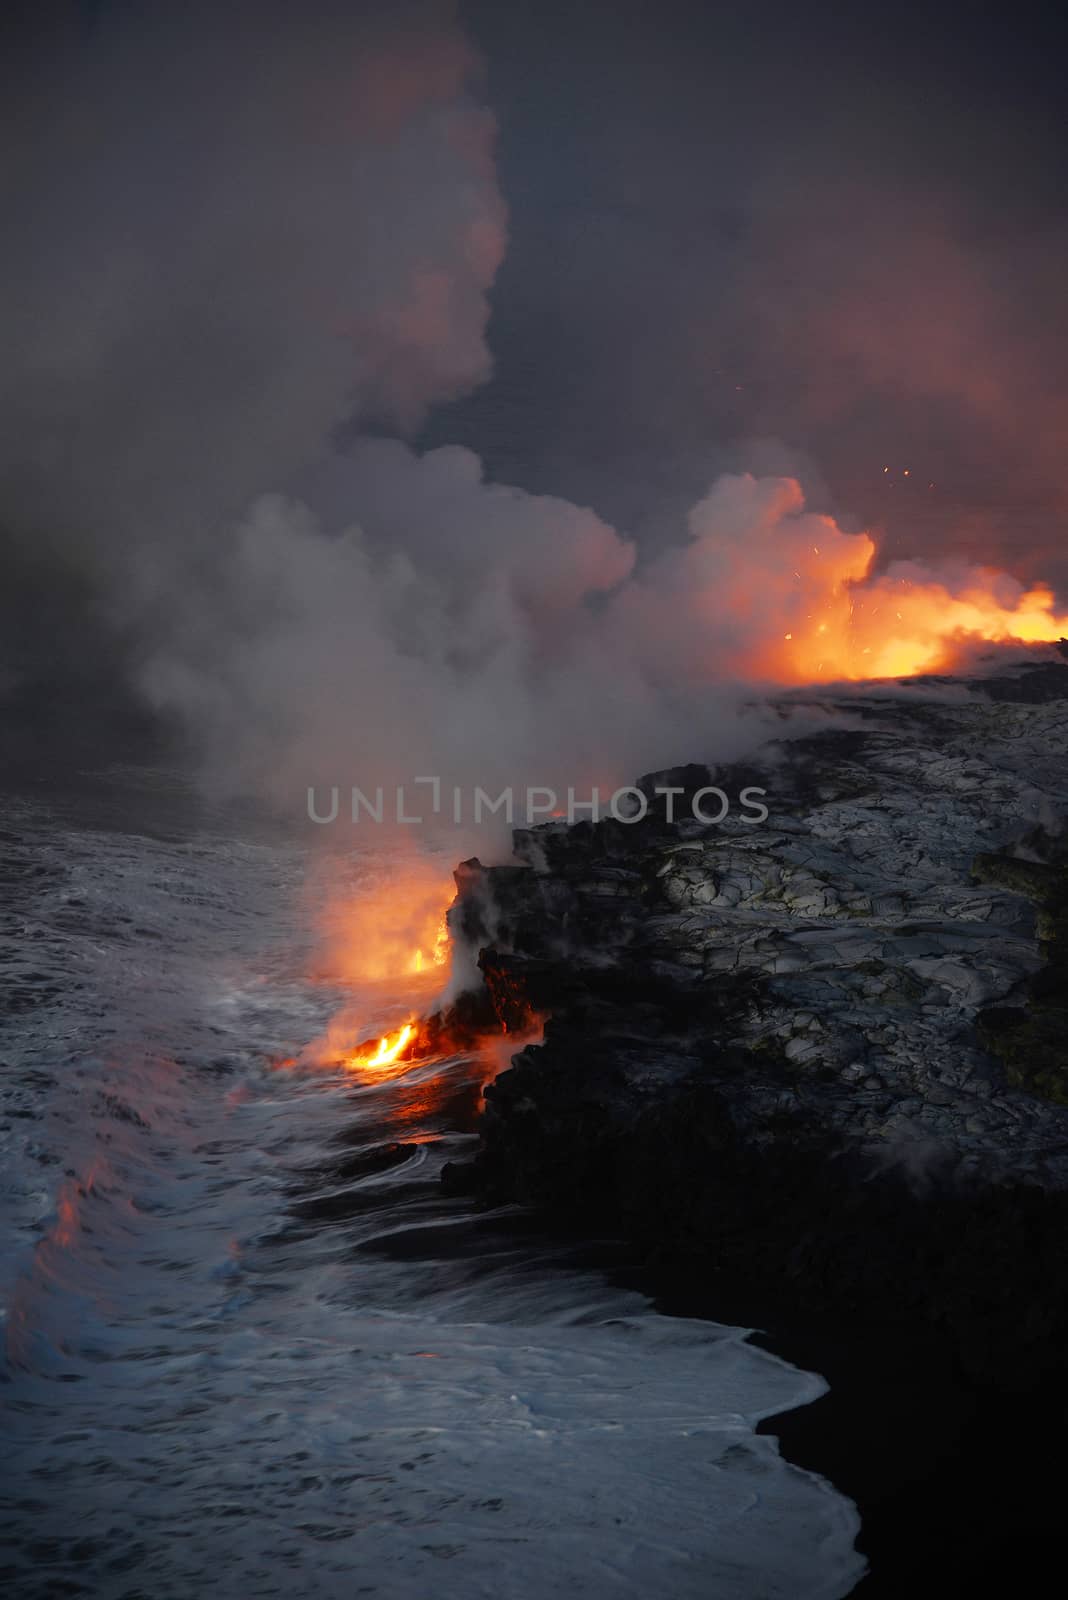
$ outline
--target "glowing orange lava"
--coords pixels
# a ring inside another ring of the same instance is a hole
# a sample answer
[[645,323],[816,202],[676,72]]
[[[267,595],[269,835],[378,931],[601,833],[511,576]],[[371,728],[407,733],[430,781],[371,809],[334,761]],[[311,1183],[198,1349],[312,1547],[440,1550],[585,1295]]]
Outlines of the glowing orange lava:
[[[280,1069],[317,1067],[382,1073],[407,1066],[416,1055],[438,1053],[440,1028],[416,1019],[439,1016],[439,998],[447,980],[450,951],[447,910],[456,894],[451,872],[441,859],[411,848],[388,852],[370,867],[366,856],[356,858],[353,871],[346,858],[327,858],[308,879],[309,909],[321,935],[313,969],[316,979],[338,987],[348,996],[321,1035],[305,1045],[298,1055],[275,1062]],[[380,1036],[367,1037],[385,1006],[391,1009],[400,992],[413,1006],[406,1024]]]
[[[467,998],[451,999],[446,981],[451,944],[446,912],[457,891],[451,874],[443,874],[441,860],[411,852],[382,861],[374,878],[367,878],[365,861],[356,863],[362,875],[346,885],[343,862],[331,861],[308,886],[316,919],[325,938],[318,953],[316,976],[348,990],[348,997],[322,1033],[296,1055],[274,1061],[277,1070],[342,1070],[371,1084],[381,1080],[389,1088],[391,1120],[409,1143],[439,1138],[442,1108],[466,1093],[473,1102],[522,1045],[540,1040],[544,1019],[514,997],[505,1011]],[[401,993],[412,1007],[405,1022],[387,1032],[370,1034],[369,1022],[393,1007]]]
[[1068,613],[1058,613],[1052,589],[1040,582],[1027,589],[1004,573],[981,567],[941,571],[913,562],[896,562],[882,575],[870,576],[876,549],[868,535],[844,535],[834,527],[827,546],[813,546],[798,559],[788,585],[773,585],[769,615],[778,628],[745,651],[745,667],[754,674],[787,682],[875,679],[949,670],[976,645],[1054,643],[1068,635]]
[[970,671],[977,655],[990,653],[990,647],[1054,644],[1068,633],[1068,612],[1059,611],[1052,589],[1045,582],[1020,582],[1010,574],[955,558],[897,561],[881,568],[873,535],[846,531],[829,515],[807,511],[802,485],[794,478],[757,479],[745,474],[724,476],[689,516],[691,543],[670,553],[653,572],[646,594],[649,608],[632,607],[637,628],[653,617],[652,637],[659,641],[673,628],[680,643],[663,660],[685,673],[694,671],[690,645],[697,624],[699,673],[715,681],[727,675],[792,683],[901,677],[927,672]]
[[393,1035],[384,1035],[379,1039],[377,1047],[369,1054],[357,1054],[349,1058],[346,1064],[351,1068],[378,1069],[395,1064],[407,1045],[411,1042],[415,1031],[413,1024],[407,1023]]

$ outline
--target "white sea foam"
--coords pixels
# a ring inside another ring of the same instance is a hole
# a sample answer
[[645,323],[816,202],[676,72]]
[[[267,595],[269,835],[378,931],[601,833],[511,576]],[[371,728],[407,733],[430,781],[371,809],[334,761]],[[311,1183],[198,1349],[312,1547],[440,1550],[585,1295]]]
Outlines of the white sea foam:
[[[855,1508],[825,1482],[784,1462],[756,1421],[817,1397],[823,1382],[747,1344],[742,1330],[662,1316],[560,1250],[440,1197],[436,1172],[465,1136],[445,1133],[437,1101],[426,1110],[425,1066],[370,1091],[342,1075],[274,1073],[263,1058],[320,1025],[334,997],[303,985],[295,957],[297,853],[205,835],[191,841],[66,828],[39,814],[16,819],[12,861],[44,869],[13,884],[4,947],[35,1003],[7,1021],[7,1092],[29,1113],[8,1125],[10,1250],[4,1264],[10,1449],[3,1500],[19,1594],[33,1600],[79,1582],[102,1600],[150,1592],[156,1600],[284,1594],[396,1597],[667,1596],[667,1600],[845,1596],[861,1574]],[[391,1137],[406,1143],[391,1166],[354,1178],[343,1158]],[[439,1069],[462,1086],[478,1068],[459,1057]]]

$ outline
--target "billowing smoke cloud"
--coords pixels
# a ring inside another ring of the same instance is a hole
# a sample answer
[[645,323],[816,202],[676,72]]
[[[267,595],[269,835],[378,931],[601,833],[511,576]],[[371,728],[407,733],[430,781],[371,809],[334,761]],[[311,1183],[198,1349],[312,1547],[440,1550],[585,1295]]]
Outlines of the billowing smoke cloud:
[[[478,455],[456,445],[422,452],[382,433],[409,434],[431,408],[482,383],[490,371],[487,298],[504,248],[505,214],[493,164],[494,124],[478,93],[478,60],[445,6],[414,3],[368,10],[327,0],[299,9],[281,3],[36,9],[9,60],[18,158],[8,151],[2,183],[15,239],[0,270],[0,295],[12,324],[0,375],[2,519],[16,562],[67,573],[82,605],[121,639],[125,677],[149,704],[191,732],[216,787],[269,794],[299,815],[309,786],[360,784],[368,792],[431,776],[496,795],[505,785],[610,790],[641,771],[695,758],[730,758],[761,736],[737,679],[861,676],[870,650],[886,672],[940,664],[939,630],[926,603],[906,660],[893,622],[920,616],[897,591],[941,586],[933,612],[951,612],[953,629],[972,627],[983,574],[892,573],[867,592],[875,546],[809,509],[793,476],[723,476],[691,511],[675,540],[641,560],[634,543],[592,509],[486,480]],[[1001,611],[1026,611],[1029,626],[1050,637],[1049,604],[1004,587],[978,609],[985,638],[1013,636]]]
[[368,428],[411,430],[428,410],[488,376],[487,295],[504,247],[504,210],[493,167],[494,120],[477,99],[478,61],[445,6],[364,7],[323,2],[297,12],[282,3],[98,8],[89,30],[82,10],[45,6],[27,21],[8,75],[22,155],[3,174],[16,245],[0,272],[11,337],[0,384],[3,526],[16,558],[32,552],[53,580],[65,568],[82,602],[123,640],[127,676],[151,704],[191,729],[215,784],[294,798],[315,782],[392,783],[418,772],[487,784],[615,781],[711,740],[724,715],[705,684],[701,706],[675,704],[652,635],[634,652],[617,592],[632,576],[635,548],[589,509],[483,482],[478,458],[460,448],[418,456],[398,441],[365,436]]
[[639,772],[696,758],[729,760],[773,724],[738,683],[789,683],[910,673],[949,665],[967,637],[989,641],[1054,639],[1068,627],[1047,590],[1024,591],[1014,579],[967,566],[902,563],[873,576],[874,542],[808,510],[796,479],[724,475],[690,513],[686,541],[639,565],[634,545],[587,509],[483,481],[477,457],[456,446],[419,455],[398,440],[365,439],[304,475],[305,498],[263,497],[234,532],[214,591],[174,616],[142,669],[143,688],[161,708],[176,709],[205,737],[213,771],[232,784],[270,792],[294,805],[308,786],[357,785],[371,797],[382,786],[390,815],[398,785],[409,784],[407,812],[428,810],[431,791],[412,786],[417,777],[439,778],[447,820],[452,786],[464,787],[463,822],[470,822],[473,784],[495,797],[503,787],[546,786],[564,805],[569,787],[585,798],[595,784],[606,797]]
[[476,97],[479,62],[444,6],[416,3],[373,8],[324,0],[300,9],[277,1],[175,4],[150,0],[139,7],[41,4],[10,25],[4,87],[9,129],[0,181],[8,225],[0,291],[7,326],[0,380],[0,511],[7,536],[24,555],[30,545],[93,577],[112,617],[143,632],[148,612],[182,607],[191,571],[213,564],[221,521],[265,489],[281,485],[340,426],[357,421],[411,427],[434,405],[488,376],[487,295],[505,244],[505,212],[492,169],[493,119]]
[[[673,662],[660,655],[679,619],[648,615],[641,634],[631,625],[630,604],[645,588],[632,577],[635,548],[591,511],[482,481],[477,457],[457,447],[421,456],[395,440],[362,440],[346,456],[328,462],[307,497],[323,508],[276,496],[261,499],[233,534],[222,584],[173,620],[143,668],[144,687],[160,707],[177,708],[207,736],[213,770],[247,786],[295,795],[310,784],[396,785],[421,774],[493,790],[512,784],[578,786],[629,780],[638,766],[677,761],[691,744],[710,746],[726,735],[736,692],[715,688],[710,670],[674,684]],[[721,753],[734,754],[739,734],[734,731]]]

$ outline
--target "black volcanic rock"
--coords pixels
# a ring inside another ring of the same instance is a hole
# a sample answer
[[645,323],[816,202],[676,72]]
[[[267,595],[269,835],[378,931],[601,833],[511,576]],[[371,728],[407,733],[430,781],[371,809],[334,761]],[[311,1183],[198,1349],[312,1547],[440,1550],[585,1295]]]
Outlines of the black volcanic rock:
[[992,1007],[980,1013],[977,1026],[981,1042],[1001,1062],[1010,1085],[1028,1090],[1068,1107],[1068,842],[1040,826],[1025,836],[1024,847],[1039,859],[1021,859],[1004,854],[980,855],[973,864],[973,876],[980,881],[998,883],[1030,898],[1038,908],[1036,930],[1039,946],[1046,956],[1046,965],[1033,974],[1026,987],[1026,1005]]
[[[948,1332],[971,1370],[992,1373],[1011,1351],[1032,1363],[1057,1360],[1068,1325],[1068,1274],[1063,1259],[1068,1207],[1068,1111],[1061,1106],[1065,949],[1060,819],[1068,810],[1068,701],[1044,693],[1003,698],[948,685],[938,699],[873,693],[847,701],[851,725],[772,745],[744,769],[680,768],[682,786],[760,784],[771,815],[757,826],[733,814],[716,827],[651,811],[642,823],[552,824],[515,834],[516,867],[477,869],[467,885],[482,930],[494,929],[479,961],[497,1015],[510,1028],[532,1012],[551,1012],[542,1045],[528,1046],[487,1090],[481,1153],[472,1171],[449,1177],[496,1200],[516,1198],[585,1227],[615,1227],[639,1242],[650,1259],[690,1261],[694,1271],[774,1285],[798,1304],[925,1320]],[[673,774],[640,780],[646,793]]]

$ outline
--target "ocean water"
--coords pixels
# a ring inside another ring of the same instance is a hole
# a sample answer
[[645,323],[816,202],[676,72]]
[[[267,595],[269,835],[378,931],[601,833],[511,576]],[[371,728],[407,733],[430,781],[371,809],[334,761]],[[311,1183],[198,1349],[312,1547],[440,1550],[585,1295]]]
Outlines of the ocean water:
[[[117,771],[68,791],[7,794],[0,826],[0,1149],[2,1153],[0,1571],[6,1596],[245,1600],[273,1595],[545,1599],[546,1595],[825,1599],[847,1595],[862,1573],[855,1508],[826,1482],[783,1461],[757,1421],[817,1397],[824,1383],[747,1344],[743,1329],[663,1316],[509,1212],[487,1215],[439,1191],[441,1164],[473,1148],[472,1120],[488,1064],[470,1055],[415,1063],[394,1077],[365,1082],[342,1070],[282,1071],[272,1064],[318,1034],[347,993],[310,978],[304,849],[283,835],[196,807],[168,775]],[[367,994],[369,1034],[404,1013],[406,995]]]

